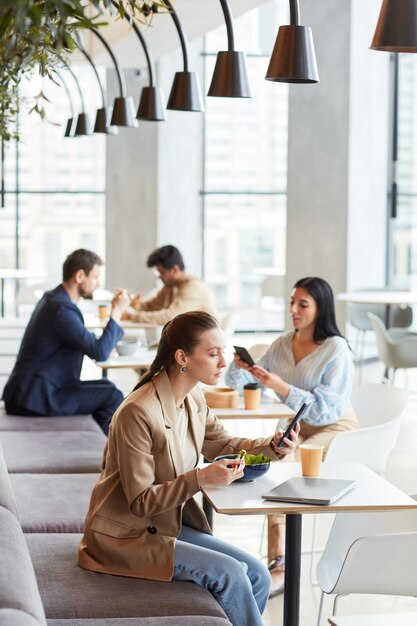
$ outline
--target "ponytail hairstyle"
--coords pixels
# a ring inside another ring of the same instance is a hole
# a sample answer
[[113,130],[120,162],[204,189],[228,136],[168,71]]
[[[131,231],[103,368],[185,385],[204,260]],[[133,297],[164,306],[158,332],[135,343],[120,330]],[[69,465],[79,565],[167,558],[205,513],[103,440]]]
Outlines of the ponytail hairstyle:
[[338,336],[343,337],[337,326],[335,315],[335,308],[333,292],[331,287],[328,282],[321,278],[317,277],[307,277],[299,280],[294,284],[294,289],[299,288],[304,288],[316,302],[318,311],[318,315],[315,326],[313,338],[315,342],[320,342],[329,337]]
[[175,362],[175,353],[178,349],[182,349],[188,355],[192,354],[195,348],[200,342],[202,334],[209,330],[219,328],[219,324],[215,318],[209,314],[201,311],[194,311],[177,315],[174,319],[164,325],[158,347],[156,356],[148,371],[143,375],[133,390],[134,391],[152,380],[157,374],[163,370],[168,370]]

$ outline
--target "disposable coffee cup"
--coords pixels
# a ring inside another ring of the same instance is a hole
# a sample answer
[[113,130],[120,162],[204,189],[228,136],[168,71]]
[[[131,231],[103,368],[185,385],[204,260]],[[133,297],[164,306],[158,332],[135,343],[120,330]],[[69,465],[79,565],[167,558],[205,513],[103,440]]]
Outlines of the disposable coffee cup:
[[108,306],[105,304],[102,304],[98,305],[98,315],[100,320],[106,320],[108,316]]
[[244,386],[244,405],[246,410],[256,410],[260,407],[261,391],[261,386],[257,383],[249,383]]
[[299,447],[301,458],[302,475],[306,477],[317,477],[320,475],[324,446],[316,444],[301,444]]

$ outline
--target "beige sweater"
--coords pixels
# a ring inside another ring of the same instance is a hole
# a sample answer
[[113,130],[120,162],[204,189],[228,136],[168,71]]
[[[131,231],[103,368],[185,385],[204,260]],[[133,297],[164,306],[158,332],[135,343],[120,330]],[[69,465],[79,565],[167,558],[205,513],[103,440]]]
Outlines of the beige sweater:
[[162,325],[173,319],[176,315],[190,311],[203,311],[215,315],[214,307],[211,293],[203,281],[190,275],[185,274],[183,280],[178,284],[174,286],[165,286],[158,292],[154,298],[141,303],[140,310],[131,314],[132,321],[139,322],[149,322]]

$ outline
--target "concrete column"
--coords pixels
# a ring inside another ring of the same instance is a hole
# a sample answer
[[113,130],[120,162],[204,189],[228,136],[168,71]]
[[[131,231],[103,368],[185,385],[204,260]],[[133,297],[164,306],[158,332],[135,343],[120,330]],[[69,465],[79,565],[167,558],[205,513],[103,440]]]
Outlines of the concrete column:
[[[119,136],[107,138],[106,212],[106,281],[109,286],[125,285],[131,290],[144,292],[155,287],[155,279],[146,267],[146,258],[156,247],[167,244],[176,245],[183,254],[187,269],[193,273],[200,273],[202,252],[202,204],[200,194],[202,186],[202,163],[203,113],[167,111],[168,120],[164,122],[140,122],[138,129],[121,129]],[[182,70],[182,57],[179,51],[161,59],[157,67],[157,82],[162,87],[167,101],[170,93],[175,71]],[[142,86],[149,84],[146,70],[139,79],[133,70],[127,70],[126,75],[129,93],[134,96],[136,108]],[[194,44],[190,49],[190,70],[199,69],[200,47]]]
[[[382,284],[384,279],[385,253],[388,123],[388,55],[369,50],[380,6],[379,0],[348,0],[344,2],[304,0],[301,4],[301,23],[312,27],[321,82],[316,85],[294,85],[290,87],[289,104],[288,198],[287,213],[287,293],[298,278],[309,275],[318,275],[329,281],[336,293],[352,288]],[[338,319],[343,329],[345,305],[338,305]]]

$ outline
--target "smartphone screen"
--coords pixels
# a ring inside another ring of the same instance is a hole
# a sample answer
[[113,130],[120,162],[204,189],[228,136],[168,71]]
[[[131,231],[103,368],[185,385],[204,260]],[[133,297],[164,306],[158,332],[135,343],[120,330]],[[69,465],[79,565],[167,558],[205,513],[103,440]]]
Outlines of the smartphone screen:
[[236,352],[240,358],[242,360],[250,366],[256,365],[255,364],[255,362],[246,348],[238,346],[234,346],[234,348]]
[[286,443],[282,440],[289,437],[291,431],[300,420],[307,409],[313,402],[307,402],[303,403],[299,410],[291,421],[291,422],[285,431],[282,437],[277,444],[278,448],[282,447]]

